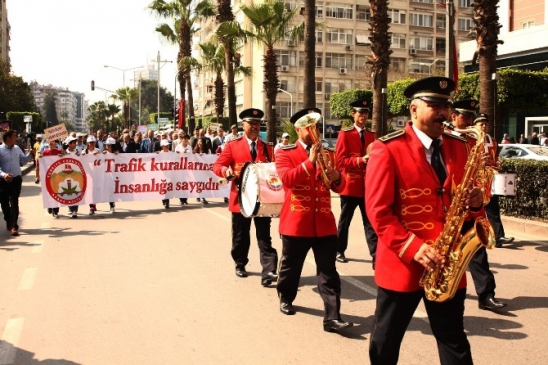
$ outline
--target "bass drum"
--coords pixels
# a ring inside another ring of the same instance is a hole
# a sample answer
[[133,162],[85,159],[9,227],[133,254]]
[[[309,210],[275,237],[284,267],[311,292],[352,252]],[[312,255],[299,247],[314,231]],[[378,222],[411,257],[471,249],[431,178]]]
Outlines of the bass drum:
[[240,174],[241,182],[238,194],[238,200],[242,214],[246,217],[279,217],[284,199],[284,192],[281,180],[276,172],[275,163],[259,163],[247,162],[243,167]]

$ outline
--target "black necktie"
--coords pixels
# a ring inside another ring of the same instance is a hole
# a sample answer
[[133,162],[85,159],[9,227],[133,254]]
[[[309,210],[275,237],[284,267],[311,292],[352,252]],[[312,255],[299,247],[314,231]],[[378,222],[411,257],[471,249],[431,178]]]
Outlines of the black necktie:
[[361,131],[360,129],[360,133],[359,131],[362,147],[362,151],[365,145],[365,132],[363,128]]
[[255,161],[257,157],[257,152],[255,147],[256,143],[257,142],[253,141],[251,143],[251,151],[252,161]]
[[434,169],[439,180],[441,185],[443,186],[447,176],[446,173],[445,169],[441,161],[440,146],[440,141],[441,140],[437,139],[432,142],[432,144],[433,150],[431,158],[431,165]]

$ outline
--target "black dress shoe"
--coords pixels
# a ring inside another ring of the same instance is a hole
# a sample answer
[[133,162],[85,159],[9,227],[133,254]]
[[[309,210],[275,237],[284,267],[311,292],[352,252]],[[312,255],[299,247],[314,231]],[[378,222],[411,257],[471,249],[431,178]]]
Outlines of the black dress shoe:
[[478,306],[480,309],[487,310],[494,310],[502,308],[506,306],[506,304],[498,301],[499,300],[496,300],[494,296],[490,295],[491,296],[486,297],[486,299],[482,301],[479,301]]
[[261,285],[265,287],[269,286],[271,285],[273,281],[277,281],[278,277],[275,273],[271,272],[269,272],[264,276],[262,277],[261,281]]
[[347,322],[340,319],[336,319],[334,320],[324,321],[323,325],[324,331],[329,332],[336,332],[342,329],[353,326],[353,322]]
[[348,261],[345,256],[344,253],[337,253],[336,257],[336,261],[339,262],[343,263],[347,263]]
[[245,268],[246,267],[236,267],[235,274],[236,272],[236,276],[243,278],[248,277],[248,274]]
[[280,302],[280,310],[283,314],[288,315],[294,315],[296,312],[291,303],[284,302]]
[[502,237],[496,240],[496,245],[494,245],[498,248],[502,247],[503,244],[508,244],[513,242],[514,241],[514,237]]

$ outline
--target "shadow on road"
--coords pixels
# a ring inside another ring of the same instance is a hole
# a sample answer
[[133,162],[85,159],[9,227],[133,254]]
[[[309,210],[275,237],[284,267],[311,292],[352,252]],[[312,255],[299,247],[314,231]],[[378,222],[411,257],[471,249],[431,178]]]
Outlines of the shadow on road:
[[40,360],[34,358],[35,354],[29,351],[16,347],[10,343],[5,341],[0,341],[0,360],[2,364],[32,365],[82,365],[76,362],[63,359],[48,359]]

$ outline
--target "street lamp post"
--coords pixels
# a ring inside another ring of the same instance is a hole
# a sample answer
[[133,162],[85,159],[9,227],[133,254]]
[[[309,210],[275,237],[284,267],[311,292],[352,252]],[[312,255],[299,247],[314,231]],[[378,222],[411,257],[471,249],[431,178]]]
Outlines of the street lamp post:
[[120,68],[108,65],[104,65],[105,68],[111,68],[116,69],[123,72],[123,87],[125,87],[125,72],[128,71],[137,69],[142,68],[144,67],[142,66],[141,66],[125,69]]
[[[158,93],[157,98],[157,122],[158,124],[158,119],[160,116],[160,69],[167,63],[172,63],[172,61],[165,60],[161,60],[160,53],[158,50],[156,62],[157,62],[158,79],[157,86],[158,91],[156,92]],[[162,67],[159,63],[163,63]]]
[[131,79],[133,80],[130,81],[138,81],[139,83],[139,115],[138,119],[139,121],[139,125],[141,125],[141,82],[142,80],[140,75],[138,80]]
[[293,114],[293,99],[292,94],[280,88],[277,88],[277,90],[288,95],[289,95],[290,99],[290,118]]
[[429,63],[429,77],[430,77],[432,72],[432,68],[436,63],[437,61],[438,63],[439,59],[435,59],[430,65]]

